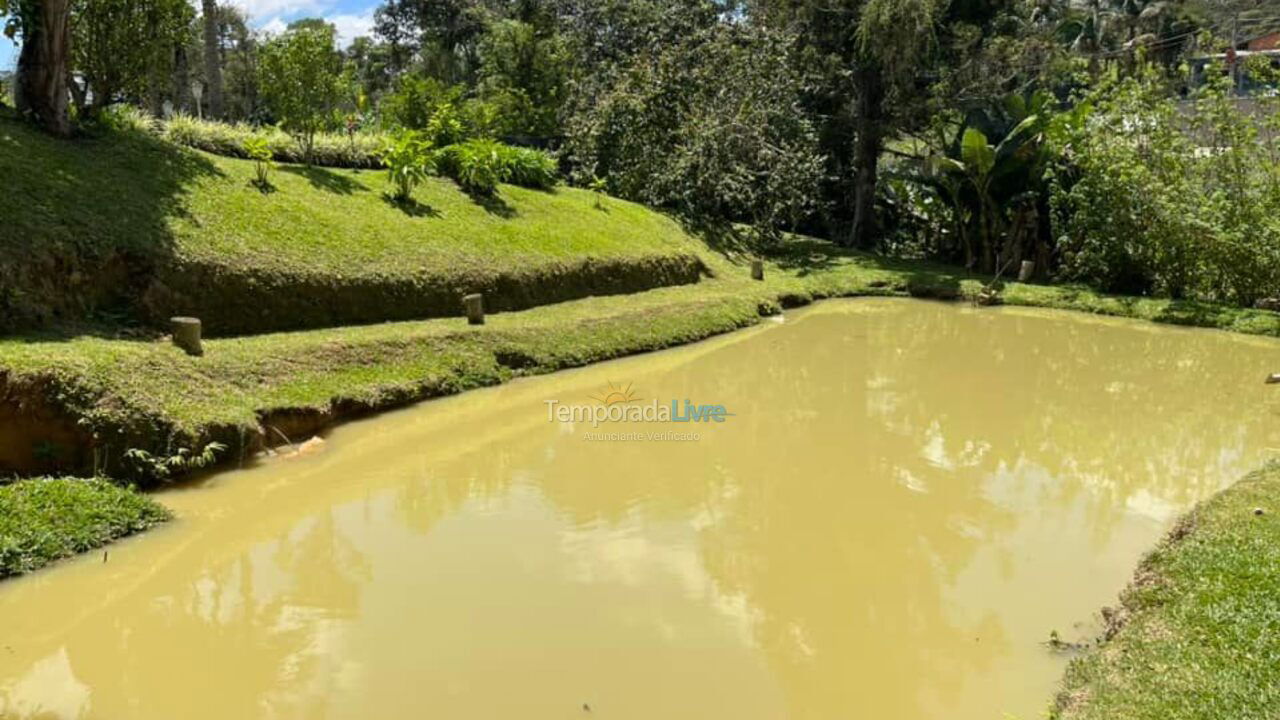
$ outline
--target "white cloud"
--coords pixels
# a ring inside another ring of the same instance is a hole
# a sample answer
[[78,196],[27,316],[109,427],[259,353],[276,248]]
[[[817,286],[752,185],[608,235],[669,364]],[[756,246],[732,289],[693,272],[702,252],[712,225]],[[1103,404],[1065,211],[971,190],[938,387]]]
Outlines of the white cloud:
[[[321,12],[308,13],[295,11],[266,16],[270,18],[262,22],[261,16],[250,15],[251,20],[258,29],[268,34],[277,35],[286,31],[289,22],[300,17],[319,17],[332,24],[336,29],[338,48],[346,48],[356,37],[370,35],[373,27],[373,12],[369,11],[359,14],[351,13],[325,14]],[[294,0],[267,0],[271,2],[285,2]]]
[[255,21],[265,18],[277,19],[319,15],[334,5],[333,0],[230,0],[232,4],[244,11],[249,18]]
[[259,29],[270,35],[277,35],[283,33],[287,28],[287,23],[279,17],[275,17],[260,26]]
[[336,27],[339,46],[345,49],[356,37],[370,35],[373,27],[373,14],[370,10],[362,14],[341,14],[328,16],[323,19],[331,23]]

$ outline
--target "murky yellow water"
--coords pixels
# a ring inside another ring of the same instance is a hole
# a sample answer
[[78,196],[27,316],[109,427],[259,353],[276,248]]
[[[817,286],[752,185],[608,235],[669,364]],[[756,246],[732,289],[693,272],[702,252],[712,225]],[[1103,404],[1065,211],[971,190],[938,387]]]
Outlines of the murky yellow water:
[[[1010,309],[975,311],[917,301],[829,302],[775,324],[698,345],[443,400],[340,429],[320,456],[265,464],[160,495],[181,518],[169,527],[97,554],[0,587],[0,716],[8,718],[665,718],[1036,718],[1051,695],[1066,659],[1042,645],[1053,629],[1069,640],[1089,636],[1095,609],[1112,601],[1138,559],[1179,512],[1259,464],[1280,444],[1277,396],[1261,379],[1280,368],[1280,344],[1224,334]],[[699,440],[594,440],[589,426],[549,421],[547,400],[586,405],[612,385],[648,402],[722,406],[732,415],[708,424],[611,424],[597,431],[698,433]]]

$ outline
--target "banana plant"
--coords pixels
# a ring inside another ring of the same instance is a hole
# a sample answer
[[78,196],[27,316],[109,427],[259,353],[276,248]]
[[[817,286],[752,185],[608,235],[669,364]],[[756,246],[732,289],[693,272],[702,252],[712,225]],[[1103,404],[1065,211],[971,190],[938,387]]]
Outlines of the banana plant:
[[931,188],[952,206],[956,233],[967,267],[993,272],[1023,251],[1023,236],[1034,231],[1037,208],[1045,190],[1043,176],[1049,155],[1044,142],[1044,134],[1052,112],[1050,96],[1040,94],[1029,97],[1013,96],[1006,98],[999,108],[973,114],[958,129],[954,137],[924,159],[919,172],[910,178]]

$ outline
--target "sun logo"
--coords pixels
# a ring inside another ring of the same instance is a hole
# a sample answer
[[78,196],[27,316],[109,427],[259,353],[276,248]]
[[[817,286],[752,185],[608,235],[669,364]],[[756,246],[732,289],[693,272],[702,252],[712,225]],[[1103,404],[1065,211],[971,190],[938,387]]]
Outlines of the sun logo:
[[618,404],[623,404],[635,402],[640,399],[636,397],[632,384],[628,383],[625,387],[614,383],[611,381],[606,389],[597,395],[592,395],[591,398],[607,406]]

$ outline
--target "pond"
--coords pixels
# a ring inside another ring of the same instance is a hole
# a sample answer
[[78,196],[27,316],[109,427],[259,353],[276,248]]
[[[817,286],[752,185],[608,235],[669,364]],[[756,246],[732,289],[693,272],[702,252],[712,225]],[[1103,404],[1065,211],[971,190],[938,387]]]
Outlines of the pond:
[[[1083,316],[1006,308],[985,310],[908,300],[831,301],[753,329],[699,344],[435,401],[339,428],[319,454],[266,461],[158,495],[179,517],[170,526],[23,579],[0,584],[0,716],[8,718],[780,718],[1039,718],[1069,657],[1045,644],[1055,630],[1064,641],[1087,640],[1141,558],[1180,513],[1259,465],[1280,445],[1277,397],[1261,380],[1280,367],[1277,341]],[[592,425],[596,407],[626,419]]]

